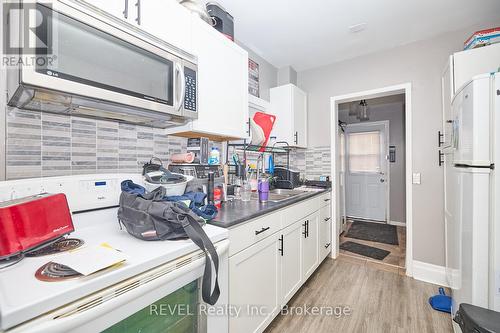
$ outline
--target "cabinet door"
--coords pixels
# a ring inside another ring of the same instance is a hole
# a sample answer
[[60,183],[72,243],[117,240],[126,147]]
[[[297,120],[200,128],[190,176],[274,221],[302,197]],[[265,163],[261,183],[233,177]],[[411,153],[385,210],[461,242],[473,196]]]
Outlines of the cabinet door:
[[273,319],[280,309],[280,305],[279,301],[280,297],[280,272],[279,267],[280,255],[278,249],[278,232],[233,256],[229,260],[229,274],[230,278],[229,285],[229,304],[243,310],[239,316],[230,316],[229,323],[229,331],[237,333],[254,332],[262,332]]
[[[140,19],[140,27],[146,31],[167,42],[187,52],[192,53],[192,42],[191,13],[184,7],[174,0],[164,0],[160,1],[154,0],[141,0]],[[136,0],[129,0],[135,3]],[[135,20],[135,12],[134,17]]]
[[284,306],[293,296],[302,284],[301,257],[302,250],[301,246],[302,230],[303,232],[302,221],[298,221],[282,230],[281,259],[281,306]]
[[307,280],[314,271],[319,263],[318,252],[318,235],[319,213],[315,212],[304,219],[302,223],[302,271],[303,281]]
[[293,89],[293,108],[294,130],[294,136],[295,146],[305,148],[307,148],[307,96],[305,92],[294,86]]
[[331,204],[325,206],[320,209],[319,226],[319,240],[318,244],[319,248],[319,261],[321,262],[330,252],[332,248],[331,245],[332,244],[331,237],[332,232],[331,225],[332,227],[331,210]]
[[99,9],[126,21],[132,14],[131,12],[132,8],[131,4],[133,0],[104,0],[106,1],[100,0],[86,0],[84,1],[98,8]]
[[283,141],[287,142],[291,145],[295,145],[294,126],[293,127],[294,119],[292,111],[293,109],[293,102],[292,93],[293,85],[289,84],[270,89],[270,113],[276,115],[276,121],[273,127],[271,136],[275,136],[277,141]]
[[199,112],[198,119],[193,121],[193,131],[234,138],[243,138],[247,136],[248,107],[248,53],[197,17],[193,17],[193,46],[194,52],[198,57],[199,99]]

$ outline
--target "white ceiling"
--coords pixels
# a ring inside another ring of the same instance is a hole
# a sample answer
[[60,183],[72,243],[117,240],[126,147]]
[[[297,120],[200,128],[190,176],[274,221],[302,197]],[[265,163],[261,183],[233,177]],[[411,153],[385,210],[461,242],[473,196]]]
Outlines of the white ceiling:
[[[482,23],[500,22],[500,0],[251,0],[216,0],[235,17],[235,38],[246,45],[278,68],[290,65],[299,71],[374,52],[419,40],[424,40],[445,32],[458,30]],[[368,23],[365,31],[350,34],[348,27],[360,23]]]

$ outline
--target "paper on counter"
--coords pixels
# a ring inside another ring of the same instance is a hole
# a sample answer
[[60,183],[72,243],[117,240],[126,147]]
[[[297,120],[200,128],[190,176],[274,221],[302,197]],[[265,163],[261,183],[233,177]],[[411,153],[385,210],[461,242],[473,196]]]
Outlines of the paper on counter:
[[72,251],[66,253],[54,259],[53,262],[67,266],[76,271],[84,275],[89,275],[96,272],[127,260],[127,255],[110,247],[106,247],[101,245],[102,246],[88,246]]

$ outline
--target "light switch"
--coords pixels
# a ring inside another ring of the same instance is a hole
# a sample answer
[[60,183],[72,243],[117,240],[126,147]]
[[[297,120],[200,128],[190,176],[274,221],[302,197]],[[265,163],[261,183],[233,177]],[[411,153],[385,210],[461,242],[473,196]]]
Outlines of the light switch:
[[413,173],[412,179],[412,183],[415,184],[416,184],[420,185],[421,183],[421,173]]

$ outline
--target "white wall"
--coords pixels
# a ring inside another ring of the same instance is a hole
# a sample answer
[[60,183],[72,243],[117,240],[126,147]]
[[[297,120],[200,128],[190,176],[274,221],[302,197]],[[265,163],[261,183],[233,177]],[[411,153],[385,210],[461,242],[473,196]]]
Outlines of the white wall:
[[461,50],[463,41],[474,31],[484,27],[498,26],[498,22],[483,25],[460,31],[447,33],[426,41],[416,42],[370,55],[359,57],[298,73],[298,85],[308,93],[308,121],[309,145],[313,146],[330,145],[330,97],[409,82],[412,82],[412,126],[413,172],[422,173],[422,184],[413,186],[413,259],[428,263],[439,265],[445,265],[444,227],[443,216],[443,171],[438,165],[437,131],[441,129],[441,93],[440,80],[442,71],[449,55],[453,52]]
[[[389,163],[390,173],[390,221],[406,223],[406,207],[405,172],[405,139],[404,94],[400,96],[401,101],[394,101],[387,103],[380,101],[375,104],[371,103],[375,100],[367,100],[370,112],[370,121],[378,121],[389,120],[389,145],[396,146],[396,163]],[[339,105],[339,120],[348,124],[359,123],[355,116],[349,118],[349,103]]]

